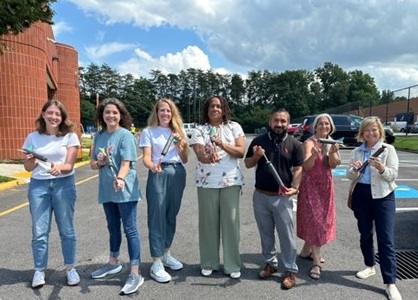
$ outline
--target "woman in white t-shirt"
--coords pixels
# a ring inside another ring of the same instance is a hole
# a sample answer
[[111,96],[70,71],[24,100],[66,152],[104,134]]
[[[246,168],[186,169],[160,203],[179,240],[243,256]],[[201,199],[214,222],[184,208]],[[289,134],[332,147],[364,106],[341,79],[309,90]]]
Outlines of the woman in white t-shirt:
[[62,103],[56,100],[50,100],[44,104],[40,115],[36,121],[36,131],[30,133],[26,138],[22,147],[25,153],[24,168],[31,173],[31,177],[28,190],[29,207],[32,220],[32,249],[35,271],[32,282],[33,289],[45,285],[45,272],[48,260],[48,244],[52,215],[54,213],[61,241],[62,251],[66,268],[68,285],[77,285],[81,280],[74,267],[76,247],[76,239],[73,221],[76,193],[74,175],[74,165],[80,143],[76,134],[74,124],[68,120],[66,110]]
[[153,263],[150,269],[150,276],[159,283],[169,282],[171,278],[170,274],[166,272],[165,268],[177,271],[183,268],[183,264],[171,255],[170,249],[173,242],[176,229],[176,217],[179,212],[186,181],[186,172],[183,164],[187,163],[188,155],[187,137],[183,129],[183,123],[179,111],[172,100],[164,98],[157,101],[148,120],[148,127],[143,130],[140,137],[139,147],[143,149],[143,165],[149,169],[146,190],[150,254],[153,259]]
[[226,100],[218,95],[210,98],[205,102],[203,114],[203,125],[197,126],[191,139],[190,144],[196,154],[198,161],[196,169],[196,177],[199,211],[199,240],[201,275],[210,276],[213,271],[218,271],[220,263],[219,254],[221,237],[223,248],[224,273],[235,279],[240,278],[241,261],[239,249],[240,233],[240,221],[239,202],[243,178],[238,160],[244,156],[245,148],[245,135],[240,125],[230,120],[229,108]]

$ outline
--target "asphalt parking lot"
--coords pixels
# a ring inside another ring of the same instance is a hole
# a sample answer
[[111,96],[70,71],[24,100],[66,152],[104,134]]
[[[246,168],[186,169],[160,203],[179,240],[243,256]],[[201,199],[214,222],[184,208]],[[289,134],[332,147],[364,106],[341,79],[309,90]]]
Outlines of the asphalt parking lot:
[[[241,201],[241,230],[242,278],[234,281],[219,271],[209,278],[205,278],[200,275],[198,248],[196,189],[193,182],[195,163],[194,153],[191,153],[189,162],[186,166],[188,178],[181,209],[178,218],[178,227],[172,251],[184,264],[184,270],[171,273],[173,280],[166,284],[158,284],[149,277],[149,270],[152,260],[149,254],[146,220],[146,201],[142,201],[139,206],[139,228],[141,235],[141,270],[146,280],[137,293],[124,298],[157,299],[334,299],[386,299],[380,271],[376,276],[363,280],[357,279],[354,274],[364,266],[358,244],[359,238],[354,218],[345,201],[347,194],[348,182],[343,175],[344,168],[348,161],[350,150],[342,150],[342,166],[334,172],[336,198],[337,232],[337,239],[323,248],[323,255],[326,261],[323,267],[321,280],[315,281],[308,276],[311,261],[298,259],[299,271],[296,288],[288,291],[281,291],[279,281],[282,269],[271,280],[258,280],[258,272],[263,263],[260,253],[260,241],[252,210],[252,197],[254,177],[254,170],[248,170],[243,167],[246,185],[244,186]],[[82,166],[76,169],[77,190],[78,196],[75,216],[77,239],[77,268],[81,277],[81,283],[75,287],[68,287],[65,282],[65,274],[62,264],[59,239],[55,224],[52,226],[49,261],[45,287],[35,290],[30,287],[32,275],[32,258],[30,248],[31,231],[30,219],[26,199],[26,185],[20,185],[8,190],[0,191],[0,254],[2,258],[0,266],[0,299],[119,299],[118,294],[127,276],[127,249],[124,241],[121,250],[121,260],[126,263],[122,272],[105,279],[96,280],[90,279],[90,272],[107,260],[107,231],[102,209],[97,203],[97,174],[87,166]],[[418,238],[416,232],[418,225],[418,197],[417,158],[417,154],[404,152],[399,152],[400,168],[398,183],[402,188],[397,191],[396,242],[397,251],[418,251]],[[418,293],[418,279],[403,279],[398,281],[398,286],[404,300],[416,300]],[[138,169],[142,192],[145,197],[146,170],[138,163]],[[299,250],[303,241],[297,240]],[[408,267],[414,268],[411,261]]]

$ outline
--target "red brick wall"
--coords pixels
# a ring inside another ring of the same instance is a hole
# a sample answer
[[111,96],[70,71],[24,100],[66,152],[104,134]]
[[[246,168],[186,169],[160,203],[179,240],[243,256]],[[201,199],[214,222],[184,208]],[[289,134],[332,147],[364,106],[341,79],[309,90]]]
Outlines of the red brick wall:
[[[78,58],[77,53],[73,48],[66,45],[57,43],[58,61],[57,65],[58,69],[58,87],[55,98],[61,101],[65,106],[70,120],[76,124],[81,124],[80,123],[80,105],[78,79]],[[78,125],[78,133],[80,129]]]
[[[364,117],[369,116],[376,116],[380,117],[383,122],[388,121],[393,122],[396,114],[400,113],[404,113],[408,112],[408,99],[403,101],[394,102],[387,104],[389,105],[384,104],[372,107],[373,108],[365,108],[359,111],[351,111],[350,113],[359,115]],[[414,122],[418,121],[418,98],[409,99],[409,112],[414,112]]]
[[75,49],[69,46],[54,43],[54,37],[51,26],[45,23],[36,23],[23,33],[16,35],[3,36],[2,39],[11,47],[13,51],[5,51],[0,57],[0,112],[1,116],[0,121],[0,161],[22,158],[21,153],[17,151],[21,146],[27,134],[34,130],[34,124],[42,106],[48,98],[47,73],[51,78],[56,90],[53,96],[64,103],[69,112],[70,119],[79,125],[80,116],[78,84],[75,75],[78,69],[77,54]]

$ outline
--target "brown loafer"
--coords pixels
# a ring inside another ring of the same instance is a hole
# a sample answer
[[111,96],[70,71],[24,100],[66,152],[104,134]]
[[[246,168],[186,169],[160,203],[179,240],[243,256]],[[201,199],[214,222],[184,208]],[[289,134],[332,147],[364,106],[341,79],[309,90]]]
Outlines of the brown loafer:
[[295,273],[293,273],[289,271],[285,271],[285,272],[282,278],[281,285],[282,288],[287,290],[292,288],[295,286],[296,282],[296,278]]
[[269,278],[275,273],[278,271],[275,267],[269,264],[266,264],[263,270],[260,271],[259,276],[261,279],[265,279]]

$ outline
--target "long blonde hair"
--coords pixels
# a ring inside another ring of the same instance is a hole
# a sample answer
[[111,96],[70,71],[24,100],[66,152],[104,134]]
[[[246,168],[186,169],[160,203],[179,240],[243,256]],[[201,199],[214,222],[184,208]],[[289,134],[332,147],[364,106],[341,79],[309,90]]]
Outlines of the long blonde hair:
[[174,102],[170,99],[166,98],[160,98],[154,105],[152,112],[147,121],[148,126],[153,127],[157,127],[159,124],[158,114],[158,110],[160,106],[160,104],[165,103],[169,105],[171,112],[172,116],[169,125],[172,131],[179,134],[181,138],[180,145],[179,144],[180,151],[184,151],[188,152],[187,141],[187,137],[184,131],[183,126],[183,121],[179,111],[177,107]]

